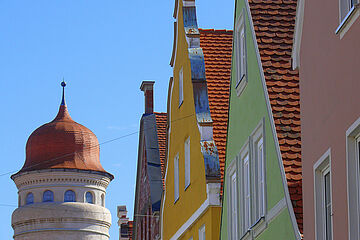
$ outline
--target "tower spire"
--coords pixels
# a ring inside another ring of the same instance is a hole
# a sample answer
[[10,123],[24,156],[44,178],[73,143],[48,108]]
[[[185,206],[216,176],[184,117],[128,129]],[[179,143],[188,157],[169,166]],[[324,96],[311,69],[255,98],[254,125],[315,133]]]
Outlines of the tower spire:
[[62,98],[61,105],[65,105],[65,90],[66,82],[64,81],[64,77],[63,80],[61,83],[61,85],[63,89],[62,94]]

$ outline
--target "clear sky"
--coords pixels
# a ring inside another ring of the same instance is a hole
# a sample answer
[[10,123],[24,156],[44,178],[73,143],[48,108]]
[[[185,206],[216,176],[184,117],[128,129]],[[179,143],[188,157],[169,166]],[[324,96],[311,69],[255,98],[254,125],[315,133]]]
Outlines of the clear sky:
[[[161,112],[166,111],[167,88],[169,79],[172,75],[172,70],[169,65],[173,41],[173,10],[175,0],[159,0],[155,1],[139,0],[128,1],[116,0],[0,0],[0,154],[1,167],[0,172],[1,191],[0,204],[0,239],[12,239],[11,215],[17,204],[17,189],[10,176],[21,168],[25,159],[25,144],[30,134],[39,126],[52,120],[56,115],[61,99],[61,90],[60,83],[63,77],[67,83],[66,92],[66,101],[72,118],[92,130],[97,136],[100,143],[117,138],[117,140],[100,146],[100,157],[103,167],[115,176],[108,189],[106,203],[112,214],[111,240],[118,240],[118,232],[116,210],[116,205],[126,205],[132,220],[137,157],[139,120],[144,110],[144,95],[139,89],[142,80],[155,80],[155,111]],[[198,22],[200,28],[233,29],[234,0],[196,0]]]

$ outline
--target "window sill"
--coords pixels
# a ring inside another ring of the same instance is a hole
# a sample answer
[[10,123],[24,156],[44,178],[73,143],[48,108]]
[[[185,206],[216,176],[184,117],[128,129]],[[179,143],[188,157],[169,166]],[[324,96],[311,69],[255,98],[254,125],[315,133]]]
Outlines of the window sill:
[[240,96],[244,89],[247,84],[247,82],[246,75],[243,75],[243,76],[237,84],[236,87],[236,92],[238,97]]
[[335,34],[340,36],[340,39],[342,39],[347,31],[349,30],[352,25],[360,15],[359,6],[359,4],[357,4],[352,7],[348,13],[344,18],[338,27],[335,31]]
[[259,235],[266,229],[267,225],[266,220],[265,222],[265,217],[261,217],[252,227],[251,229],[253,233],[253,236],[256,237]]

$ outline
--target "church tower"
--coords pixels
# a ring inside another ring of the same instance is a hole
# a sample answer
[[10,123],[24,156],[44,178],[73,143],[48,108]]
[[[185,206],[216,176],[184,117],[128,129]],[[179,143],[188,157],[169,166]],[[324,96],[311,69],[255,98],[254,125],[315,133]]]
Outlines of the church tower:
[[94,133],[84,126],[73,121],[68,112],[64,97],[65,82],[62,82],[63,92],[62,101],[57,115],[54,120],[41,126],[30,135],[26,145],[26,159],[23,168],[11,177],[18,189],[18,208],[13,212],[12,219],[15,240],[96,240],[109,240],[109,228],[111,224],[111,215],[109,210],[105,208],[105,202],[106,188],[114,176],[106,172],[101,165],[99,158],[99,143]]

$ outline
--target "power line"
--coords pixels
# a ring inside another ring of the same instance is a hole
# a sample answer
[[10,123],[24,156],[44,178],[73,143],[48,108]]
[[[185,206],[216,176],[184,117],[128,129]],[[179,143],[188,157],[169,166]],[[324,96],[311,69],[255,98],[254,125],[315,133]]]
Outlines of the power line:
[[[101,145],[107,144],[124,138],[140,133],[140,131],[136,131],[131,133],[112,139],[108,140],[93,146],[90,146],[79,151],[74,152],[70,153],[54,158],[35,164],[28,166],[22,169],[23,170],[30,169],[39,165],[43,165],[42,164],[51,162],[68,156],[74,155],[78,153],[89,149],[98,147]],[[171,121],[171,123],[190,117],[195,115],[196,114],[191,114],[186,116],[185,116]],[[18,172],[18,170],[15,170],[11,171],[0,174],[0,177]],[[154,128],[157,126],[155,125],[154,127],[150,127],[142,130],[143,131]]]

